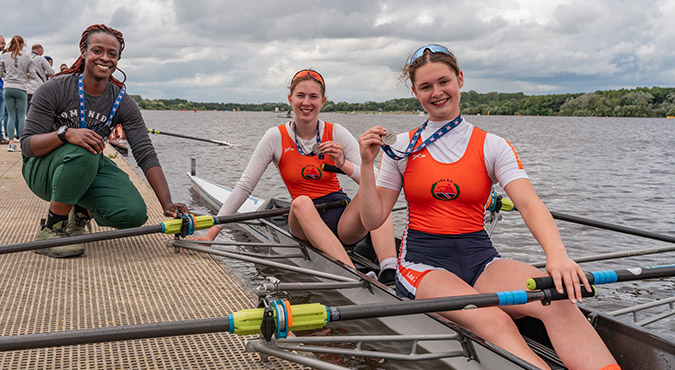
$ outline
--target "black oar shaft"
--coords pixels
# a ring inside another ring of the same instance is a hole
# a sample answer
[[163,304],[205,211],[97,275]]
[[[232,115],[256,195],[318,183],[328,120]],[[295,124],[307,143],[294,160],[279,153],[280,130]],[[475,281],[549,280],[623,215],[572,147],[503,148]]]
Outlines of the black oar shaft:
[[[100,342],[151,338],[169,336],[198,334],[230,331],[230,319],[234,314],[226,317],[113,327],[40,334],[32,334],[0,337],[0,351],[6,351],[46,347],[83,344]],[[523,304],[535,300],[549,301],[553,300],[566,299],[568,295],[557,293],[553,288],[539,291],[515,291],[440,298],[426,300],[360,305],[329,307],[318,305],[319,309],[330,314],[330,321],[373,318],[435,312],[491,306]],[[585,297],[594,295],[595,290],[591,293],[583,292]],[[236,327],[237,319],[232,318]]]
[[[72,244],[85,243],[124,237],[137,236],[163,232],[165,227],[161,224],[156,225],[144,226],[133,228],[116,230],[82,235],[59,238],[33,241],[10,245],[0,246],[0,254],[4,254],[32,250],[62,246]],[[290,207],[286,207],[262,211],[249,212],[237,214],[214,217],[214,224],[234,223],[254,219],[276,216],[286,214],[290,211]],[[347,206],[347,201],[333,201],[315,205],[318,210],[323,210]]]
[[152,225],[150,226],[144,226],[133,228],[110,231],[60,238],[33,241],[9,245],[0,247],[0,254],[3,254],[54,247],[66,245],[92,242],[117,238],[143,235],[162,232],[162,225]]
[[[284,208],[279,208],[262,211],[250,212],[238,214],[219,216],[214,218],[216,224],[232,223],[254,219],[271,217],[289,213],[291,207],[286,207]],[[323,210],[347,206],[347,201],[339,200],[317,204],[315,206],[317,210]],[[251,217],[252,213],[256,215],[255,217]]]
[[592,220],[580,217],[563,214],[551,211],[553,218],[566,221],[609,230],[627,234],[649,238],[651,239],[675,243],[675,237],[640,230],[623,226]]
[[0,351],[7,351],[59,346],[85,344],[92,343],[173,336],[198,334],[229,331],[229,322],[228,317],[223,317],[160,323],[123,326],[50,333],[0,337]]
[[182,138],[206,142],[213,143],[220,145],[231,145],[231,144],[227,142],[208,139],[196,137],[180,134],[162,131],[152,129],[148,129],[148,132],[154,134],[160,134],[164,135],[177,137]]
[[[585,274],[590,284],[604,284],[616,282],[639,280],[664,277],[675,276],[675,265],[669,265],[665,266],[660,266],[636,268],[630,268],[614,270],[587,272]],[[545,277],[540,277],[532,278],[527,281],[527,285],[528,289],[545,289],[554,287],[553,279],[549,276]]]

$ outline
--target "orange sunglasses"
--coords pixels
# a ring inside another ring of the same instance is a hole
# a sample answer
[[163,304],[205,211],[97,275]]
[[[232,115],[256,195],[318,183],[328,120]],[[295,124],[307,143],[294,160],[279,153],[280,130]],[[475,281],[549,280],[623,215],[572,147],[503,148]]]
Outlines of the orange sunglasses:
[[312,70],[304,69],[295,74],[293,78],[292,77],[292,82],[294,81],[298,78],[303,77],[308,75],[319,82],[321,85],[325,85],[323,78],[318,72]]

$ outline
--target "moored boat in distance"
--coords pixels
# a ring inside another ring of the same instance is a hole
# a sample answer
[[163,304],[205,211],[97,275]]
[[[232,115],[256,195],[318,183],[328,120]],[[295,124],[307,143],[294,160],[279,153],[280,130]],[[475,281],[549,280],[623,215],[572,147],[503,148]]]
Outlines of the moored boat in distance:
[[[323,352],[401,360],[425,360],[435,358],[433,368],[439,363],[453,369],[534,369],[535,367],[436,314],[431,313],[377,318],[379,326],[386,326],[390,332],[396,333],[396,339],[390,336],[382,339],[389,341],[408,339],[421,352],[402,354],[358,350],[363,342],[358,340],[357,350],[351,352],[335,347],[334,352],[321,346],[319,352]],[[400,304],[404,299],[398,297],[393,289],[368,278],[360,271],[349,268],[308,245],[293,238],[287,230],[286,217],[278,216],[253,223],[245,223],[236,225],[262,244],[277,244],[284,248],[270,248],[270,252],[293,266],[337,276],[340,280],[320,275],[315,275],[317,289],[320,284],[332,283],[336,286],[345,286],[334,290],[354,305],[378,303]],[[609,315],[581,306],[582,310],[593,324],[623,369],[671,369],[675,361],[675,344],[653,334],[638,326],[620,321]],[[541,322],[533,319],[520,319],[517,323],[523,335],[536,353],[547,361],[552,370],[565,368],[553,350]],[[224,186],[188,174],[194,190],[209,208],[217,211],[232,190]],[[250,196],[238,212],[248,212],[289,206],[288,202],[276,199],[266,200]],[[261,297],[270,290],[294,287],[294,282],[282,281],[278,283],[263,284],[258,290]],[[276,341],[276,350],[307,350],[311,346],[285,346],[282,338]],[[368,259],[352,249],[349,253],[357,266],[368,264]],[[307,289],[313,289],[313,285],[304,283],[299,285]],[[274,352],[275,357],[285,354]],[[378,268],[375,263],[369,268]],[[294,360],[290,354],[286,359]],[[297,248],[289,248],[293,244]]]

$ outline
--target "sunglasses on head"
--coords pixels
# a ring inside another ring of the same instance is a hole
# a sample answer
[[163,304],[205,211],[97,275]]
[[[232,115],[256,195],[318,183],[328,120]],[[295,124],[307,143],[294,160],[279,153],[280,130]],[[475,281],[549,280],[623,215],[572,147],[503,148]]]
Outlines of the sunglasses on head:
[[435,44],[429,44],[424,46],[423,46],[418,49],[414,52],[410,58],[409,65],[410,65],[416,60],[423,55],[426,50],[436,53],[438,52],[443,53],[449,55],[453,55],[450,50],[445,47],[441,45]]
[[296,73],[292,79],[292,82],[299,78],[303,77],[308,75],[317,81],[322,85],[324,85],[325,84],[323,78],[318,72],[311,70],[304,69]]

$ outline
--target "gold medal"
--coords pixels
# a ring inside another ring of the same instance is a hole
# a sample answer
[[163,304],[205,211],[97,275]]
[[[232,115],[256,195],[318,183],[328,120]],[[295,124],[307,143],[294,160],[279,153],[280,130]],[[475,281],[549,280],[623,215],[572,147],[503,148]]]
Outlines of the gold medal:
[[390,146],[396,143],[397,139],[397,135],[395,133],[387,131],[386,134],[381,137],[382,140],[384,144]]

